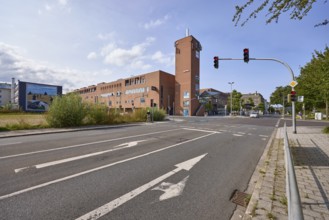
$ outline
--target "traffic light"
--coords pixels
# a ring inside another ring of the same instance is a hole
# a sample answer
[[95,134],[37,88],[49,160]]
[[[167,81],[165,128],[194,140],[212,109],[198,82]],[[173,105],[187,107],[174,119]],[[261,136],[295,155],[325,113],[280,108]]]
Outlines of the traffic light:
[[249,49],[247,48],[246,47],[243,51],[244,62],[248,63],[249,61]]
[[293,102],[297,101],[296,91],[291,91],[291,101]]
[[215,56],[214,59],[214,68],[218,69],[218,60],[219,60],[218,56]]

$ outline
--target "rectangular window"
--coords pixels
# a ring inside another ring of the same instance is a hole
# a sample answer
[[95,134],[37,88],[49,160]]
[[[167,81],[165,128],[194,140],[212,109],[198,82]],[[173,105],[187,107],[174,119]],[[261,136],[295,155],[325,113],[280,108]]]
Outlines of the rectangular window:
[[183,97],[184,98],[189,98],[190,96],[189,97],[189,92],[187,91],[185,91]]
[[163,100],[163,86],[161,84],[160,89],[160,96]]
[[191,102],[188,101],[184,101],[183,104],[184,107],[189,107],[189,103]]

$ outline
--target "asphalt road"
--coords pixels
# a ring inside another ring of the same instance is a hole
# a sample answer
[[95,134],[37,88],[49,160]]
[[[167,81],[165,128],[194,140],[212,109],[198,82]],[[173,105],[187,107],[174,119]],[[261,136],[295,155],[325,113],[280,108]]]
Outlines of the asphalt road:
[[173,121],[161,123],[145,124],[123,127],[64,133],[38,135],[0,139],[0,219],[98,219],[184,219],[229,219],[237,206],[228,200],[235,188],[244,192],[278,120],[277,118],[263,118],[257,119],[212,117],[192,118],[177,118]]

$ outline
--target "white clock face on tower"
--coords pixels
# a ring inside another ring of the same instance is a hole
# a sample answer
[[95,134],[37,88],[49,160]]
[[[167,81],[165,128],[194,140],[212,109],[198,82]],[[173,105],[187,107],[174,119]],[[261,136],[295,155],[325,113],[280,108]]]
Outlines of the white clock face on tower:
[[196,58],[198,58],[198,60],[200,56],[200,52],[198,51],[196,51]]

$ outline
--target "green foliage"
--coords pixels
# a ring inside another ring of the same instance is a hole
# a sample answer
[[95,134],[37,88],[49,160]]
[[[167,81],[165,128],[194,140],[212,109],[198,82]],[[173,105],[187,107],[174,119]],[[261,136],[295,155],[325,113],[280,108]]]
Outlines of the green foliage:
[[326,127],[322,130],[324,134],[329,134],[329,126]]
[[[262,2],[251,0],[246,0],[248,1],[241,6],[236,6],[236,12],[233,18],[233,23],[234,21],[236,26],[240,21],[242,15],[244,11],[252,5],[257,2],[261,5],[257,6],[241,24],[241,26],[245,25],[249,19],[253,18],[255,19],[260,12],[264,10],[268,10],[267,16],[269,16],[265,23],[270,23],[273,21],[278,22],[279,16],[286,12],[290,12],[290,19],[299,20],[303,19],[308,13],[312,9],[313,5],[316,1],[314,0],[271,0],[273,1],[267,0],[263,0]],[[327,25],[329,22],[326,18],[324,21],[314,26]],[[327,3],[327,0],[324,0],[324,3]]]
[[[242,94],[236,90],[233,90],[232,93],[232,101],[233,99],[232,107],[232,111],[239,111],[240,109],[240,101],[242,105],[243,103],[241,101]],[[230,110],[231,102],[231,96],[228,97],[227,105]]]
[[109,117],[108,110],[107,106],[99,104],[90,104],[86,106],[86,116],[85,120],[84,120],[86,124],[107,124],[109,121]]
[[212,110],[212,103],[211,102],[207,102],[205,105],[205,108],[207,112]]
[[264,113],[265,110],[265,106],[263,102],[261,102],[257,107],[257,109],[263,111]]
[[284,102],[284,106],[291,106],[291,103],[288,103],[287,100],[287,95],[291,93],[291,87],[289,86],[284,86],[286,87],[278,86],[280,87],[276,87],[276,89],[271,95],[270,100],[271,104],[281,104],[281,106]]
[[299,84],[296,88],[297,94],[304,96],[304,102],[307,110],[311,110],[314,108],[326,108],[326,115],[328,115],[329,101],[329,49],[327,46],[323,52],[315,51],[312,57],[312,60],[303,67],[301,69],[301,73],[297,80]]
[[52,105],[51,105],[47,115],[46,119],[48,123],[51,127],[58,127],[56,128],[65,127],[79,126],[83,124],[83,120],[86,116],[86,104],[82,103],[82,99],[79,95],[74,93],[70,93],[70,94],[62,96],[57,96],[53,101]]
[[132,116],[134,119],[134,121],[139,122],[145,122],[147,117],[147,110],[145,109],[137,109],[133,112]]
[[3,106],[0,107],[0,113],[18,113],[22,112],[21,109],[17,108],[19,107],[15,108],[15,106],[9,103],[10,104],[7,104]]
[[[166,111],[163,109],[153,108],[153,120],[156,121],[162,121],[164,120],[166,115]],[[152,110],[150,110],[151,112],[152,114]]]

